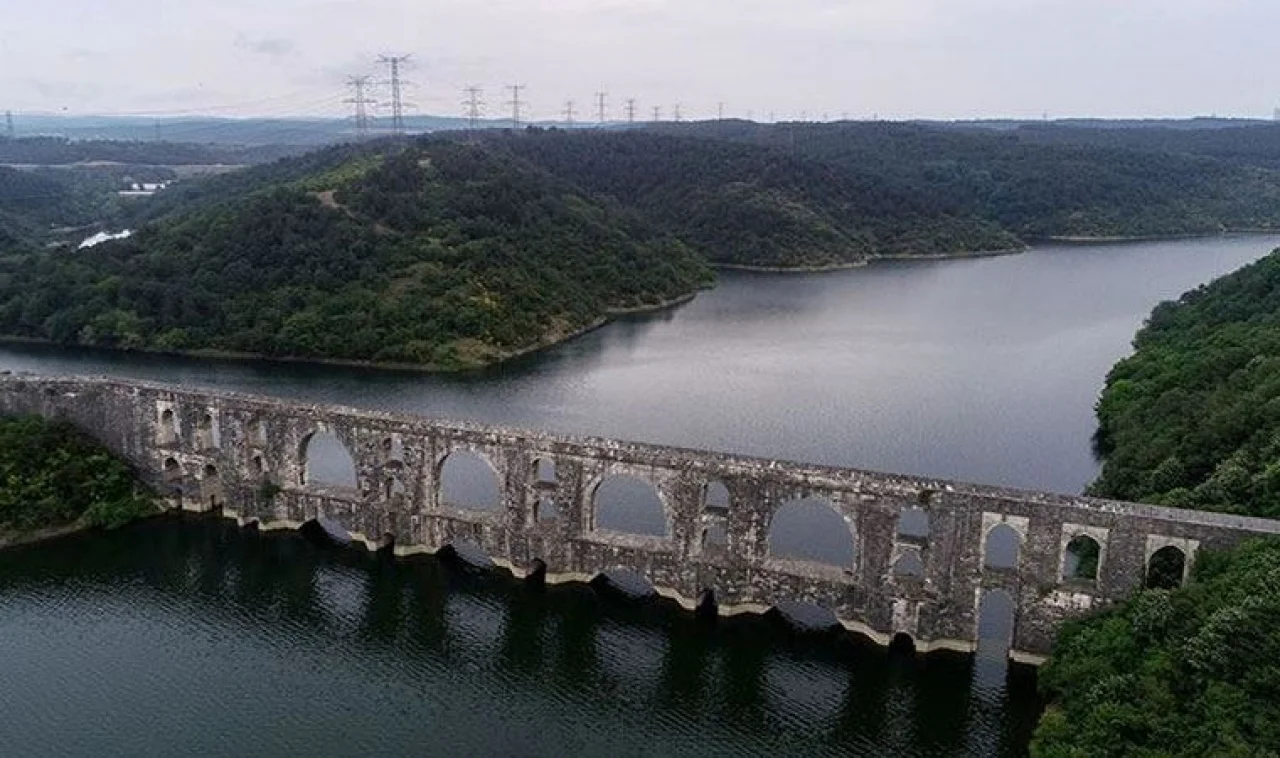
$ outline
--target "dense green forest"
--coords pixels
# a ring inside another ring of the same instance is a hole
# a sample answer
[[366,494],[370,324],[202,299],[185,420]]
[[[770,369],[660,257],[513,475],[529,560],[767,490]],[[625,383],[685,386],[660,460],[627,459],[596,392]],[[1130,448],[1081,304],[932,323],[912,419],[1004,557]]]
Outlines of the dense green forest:
[[[0,332],[11,336],[122,348],[321,358],[455,368],[489,363],[577,332],[617,311],[669,301],[710,283],[705,263],[791,268],[849,265],[884,256],[941,255],[1020,248],[1023,239],[1059,235],[1148,235],[1268,227],[1280,221],[1280,173],[1242,160],[1092,144],[1050,144],[1008,132],[900,124],[755,124],[722,122],[632,130],[527,129],[336,146],[222,175],[181,182],[142,201],[118,199],[114,190],[141,165],[0,171]],[[225,149],[160,143],[84,143],[53,139],[9,140],[34,157],[197,160]],[[73,246],[96,227],[137,229],[133,238],[78,252]]]
[[1185,589],[1144,591],[1134,599],[1062,630],[1050,661],[1038,671],[1039,684],[1052,702],[1036,731],[1031,753],[1038,758],[1093,758],[1097,756],[1237,756],[1241,758],[1280,754],[1280,540],[1256,541],[1226,553],[1204,553],[1197,561],[1192,582]]
[[967,213],[953,213],[917,193],[890,188],[868,173],[793,156],[773,148],[639,132],[532,130],[522,134],[494,133],[486,141],[593,193],[607,196],[681,238],[714,263],[772,267],[827,266],[862,262],[872,257],[949,254],[1019,249],[1023,244],[996,224]]
[[1166,149],[1159,131],[1137,129],[1127,145],[1092,136],[1095,130],[1074,130],[1077,137],[1054,140],[1033,137],[1034,132],[949,128],[905,123],[867,122],[764,124],[730,121],[657,127],[660,132],[772,147],[874,177],[882,191],[913,196],[939,211],[991,220],[1021,238],[1143,236],[1218,232],[1225,229],[1280,229],[1280,175],[1270,159],[1273,132],[1233,129],[1231,136],[1200,137],[1225,153],[1233,143],[1236,154],[1249,152],[1239,144],[1253,139],[1257,161],[1223,160],[1206,147],[1202,153]]
[[709,270],[689,248],[622,210],[611,209],[532,166],[481,147],[447,142],[427,142],[398,151],[387,146],[343,147],[212,180],[130,238],[83,251],[53,250],[30,256],[9,256],[0,263],[0,332],[16,336],[129,349],[230,352],[279,357],[307,357],[453,368],[480,365],[566,336],[601,321],[610,311],[653,305],[688,294],[710,282]]
[[90,526],[113,528],[157,511],[157,505],[150,494],[141,489],[128,465],[67,422],[45,420],[38,417],[0,417],[0,536],[80,523]]
[[[1064,629],[1049,663],[1040,671],[1041,686],[1051,705],[1037,731],[1032,753],[1038,756],[1153,755],[1280,755],[1280,544],[1280,540],[1260,541],[1230,552],[1198,556],[1191,585],[1177,590],[1145,590],[1127,602]],[[1098,406],[1098,447],[1105,460],[1102,474],[1090,491],[1095,494],[1145,502],[1280,518],[1280,249],[1260,261],[1156,308],[1135,341],[1135,353],[1112,370]]]
[[1098,407],[1097,448],[1105,460],[1102,474],[1090,491],[1101,496],[1280,518],[1280,251],[1276,252],[1256,263],[1156,308],[1135,342],[1135,353],[1112,369]]

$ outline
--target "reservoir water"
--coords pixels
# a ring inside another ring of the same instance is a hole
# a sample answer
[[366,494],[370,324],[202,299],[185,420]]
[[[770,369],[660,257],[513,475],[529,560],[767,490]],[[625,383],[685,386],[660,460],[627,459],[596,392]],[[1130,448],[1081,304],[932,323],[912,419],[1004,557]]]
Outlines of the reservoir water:
[[[662,605],[636,605],[573,587],[535,594],[495,576],[471,576],[430,561],[396,565],[318,547],[295,535],[259,537],[216,522],[162,522],[0,554],[0,734],[5,755],[295,754],[588,755],[1017,755],[1023,753],[1038,710],[1032,672],[1004,667],[994,623],[978,657],[911,657],[842,638],[794,638],[769,621],[735,621],[707,629]],[[1011,257],[878,264],[862,270],[810,275],[722,274],[718,288],[673,311],[623,320],[547,352],[495,370],[450,377],[289,364],[206,361],[29,346],[0,348],[0,368],[44,372],[103,373],[352,405],[1076,493],[1097,474],[1090,443],[1093,404],[1109,366],[1126,353],[1133,334],[1153,305],[1266,254],[1278,238],[1235,237],[1113,246],[1048,247]]]

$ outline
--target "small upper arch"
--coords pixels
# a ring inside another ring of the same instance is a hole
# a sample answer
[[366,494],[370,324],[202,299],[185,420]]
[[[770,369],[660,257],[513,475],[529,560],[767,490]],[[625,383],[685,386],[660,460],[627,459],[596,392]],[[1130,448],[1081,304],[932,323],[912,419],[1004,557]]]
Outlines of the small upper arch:
[[988,568],[999,569],[1012,569],[1018,566],[1021,550],[1022,536],[1014,527],[1007,523],[997,523],[989,528],[984,534],[983,543],[983,565]]

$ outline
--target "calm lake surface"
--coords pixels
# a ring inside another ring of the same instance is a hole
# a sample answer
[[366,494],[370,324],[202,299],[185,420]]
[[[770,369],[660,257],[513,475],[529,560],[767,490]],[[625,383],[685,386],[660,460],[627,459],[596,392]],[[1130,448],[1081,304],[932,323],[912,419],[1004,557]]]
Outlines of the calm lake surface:
[[[396,566],[315,545],[296,535],[260,537],[214,521],[153,522],[107,536],[84,536],[0,554],[0,730],[4,755],[315,754],[561,755],[1021,755],[1037,715],[1033,673],[1002,664],[999,623],[985,623],[979,656],[914,658],[841,638],[794,638],[772,621],[737,621],[706,628],[660,604],[632,604],[577,587],[534,594],[497,576],[472,576],[430,560]],[[0,347],[0,368],[44,372],[103,373],[352,405],[1066,492],[1079,492],[1098,472],[1090,447],[1093,405],[1108,368],[1128,351],[1133,333],[1154,305],[1266,254],[1280,238],[1242,237],[1128,245],[1045,248],[1014,257],[879,264],[863,270],[815,275],[721,274],[719,288],[672,312],[624,320],[517,364],[458,378],[312,366],[204,361],[34,347]]]

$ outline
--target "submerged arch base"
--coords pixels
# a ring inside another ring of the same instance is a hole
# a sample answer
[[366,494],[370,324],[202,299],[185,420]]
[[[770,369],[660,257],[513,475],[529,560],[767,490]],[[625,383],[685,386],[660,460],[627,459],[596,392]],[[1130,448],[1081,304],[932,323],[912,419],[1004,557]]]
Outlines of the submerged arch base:
[[[494,568],[506,571],[517,580],[523,581],[536,574],[544,585],[590,584],[600,575],[574,572],[556,573],[547,570],[545,563],[539,560],[529,567],[518,566],[504,559],[490,556]],[[922,640],[911,637],[918,655],[941,651],[970,654],[977,652],[978,642],[952,639]],[[224,509],[221,517],[235,520],[242,529],[255,524],[261,533],[277,531],[299,531],[305,523],[286,520],[263,521],[256,517],[249,517]],[[899,633],[881,633],[858,621],[843,619],[837,617],[840,626],[846,631],[860,636],[886,649],[890,648],[894,639]],[[748,615],[762,618],[774,607],[756,603],[729,604],[722,602],[717,596],[715,607],[718,616],[725,618]],[[693,614],[699,611],[699,597],[690,598],[669,587],[653,585],[657,596],[673,602],[686,612]],[[390,550],[397,559],[421,555],[436,555],[450,546],[446,545],[435,549],[422,545],[403,546],[395,543]],[[384,541],[372,539],[360,532],[350,532],[351,545],[361,545],[372,554],[387,548]],[[1010,649],[1009,660],[1020,664],[1040,666],[1048,657]]]

